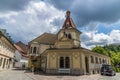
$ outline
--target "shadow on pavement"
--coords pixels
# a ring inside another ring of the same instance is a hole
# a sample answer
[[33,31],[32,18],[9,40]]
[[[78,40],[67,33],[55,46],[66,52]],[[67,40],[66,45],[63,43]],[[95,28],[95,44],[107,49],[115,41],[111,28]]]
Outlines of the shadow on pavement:
[[25,73],[34,73],[32,74],[37,75],[50,76],[79,76],[81,75],[76,75],[64,74],[47,74],[40,70],[38,71],[32,72],[29,70],[25,70],[24,74]]
[[21,71],[19,70],[23,71],[27,69],[19,68],[14,68],[11,70],[16,70]]

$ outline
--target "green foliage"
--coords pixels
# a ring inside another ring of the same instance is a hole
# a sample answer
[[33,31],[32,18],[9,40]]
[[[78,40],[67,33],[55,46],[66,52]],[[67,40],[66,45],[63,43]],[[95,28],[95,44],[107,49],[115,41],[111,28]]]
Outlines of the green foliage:
[[111,64],[113,67],[113,68],[116,72],[120,72],[120,45],[107,45],[103,47],[99,46],[97,46],[92,49],[92,51],[105,55],[109,56],[111,60]]
[[91,50],[100,54],[107,55],[108,55],[107,52],[107,50],[106,52],[104,48],[100,46],[97,46],[95,47]]

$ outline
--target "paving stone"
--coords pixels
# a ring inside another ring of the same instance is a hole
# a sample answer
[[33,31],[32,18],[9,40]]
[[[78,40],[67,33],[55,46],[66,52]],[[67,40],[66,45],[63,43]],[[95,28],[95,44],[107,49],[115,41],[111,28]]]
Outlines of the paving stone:
[[116,76],[103,76],[99,74],[89,75],[76,76],[64,75],[46,75],[42,73],[41,72],[36,74],[29,72],[28,72],[21,70],[9,70],[5,71],[1,71],[0,74],[0,80],[120,80],[120,73],[117,73]]
[[18,70],[8,70],[6,71],[1,71],[0,74],[0,80],[33,80],[33,79],[24,74],[24,71]]

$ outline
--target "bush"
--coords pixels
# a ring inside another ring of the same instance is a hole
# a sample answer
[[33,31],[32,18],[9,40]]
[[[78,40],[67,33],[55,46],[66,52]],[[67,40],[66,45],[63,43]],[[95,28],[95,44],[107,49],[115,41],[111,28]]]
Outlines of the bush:
[[120,72],[120,68],[116,67],[113,67],[113,68],[116,72]]

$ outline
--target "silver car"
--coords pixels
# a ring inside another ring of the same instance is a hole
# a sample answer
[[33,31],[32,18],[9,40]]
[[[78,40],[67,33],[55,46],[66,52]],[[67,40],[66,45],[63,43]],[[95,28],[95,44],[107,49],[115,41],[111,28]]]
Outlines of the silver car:
[[104,64],[103,66],[102,64],[101,71],[101,75],[106,75],[115,76],[116,74],[114,70],[113,70],[111,65]]

